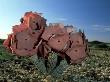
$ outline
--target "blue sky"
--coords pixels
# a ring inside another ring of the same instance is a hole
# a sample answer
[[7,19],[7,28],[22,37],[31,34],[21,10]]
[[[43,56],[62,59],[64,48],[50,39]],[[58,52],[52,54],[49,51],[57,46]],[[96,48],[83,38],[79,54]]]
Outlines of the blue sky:
[[15,24],[19,24],[19,20],[24,14],[24,13],[28,11],[39,12],[43,13],[43,15],[47,20],[48,23],[60,22],[66,24],[64,25],[69,24],[75,26],[78,30],[79,28],[83,30],[84,28],[87,38],[90,40],[98,40],[106,42],[110,42],[110,0],[1,0],[0,3],[0,38],[6,38],[7,36],[7,34],[11,33],[11,29]]

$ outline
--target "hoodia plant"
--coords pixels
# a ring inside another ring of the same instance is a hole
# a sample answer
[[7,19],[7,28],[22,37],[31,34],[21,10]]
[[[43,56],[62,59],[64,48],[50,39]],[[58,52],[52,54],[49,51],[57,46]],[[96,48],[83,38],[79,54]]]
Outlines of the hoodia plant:
[[19,56],[28,56],[37,55],[39,59],[39,57],[41,57],[45,59],[45,65],[47,68],[48,56],[49,58],[49,53],[52,52],[58,53],[57,56],[56,68],[59,64],[60,64],[61,60],[66,59],[67,63],[70,64],[75,64],[79,63],[83,60],[84,60],[87,55],[88,51],[87,39],[86,38],[84,32],[78,31],[80,32],[76,32],[71,26],[64,26],[63,24],[57,23],[52,24],[52,23],[47,26],[46,23],[46,19],[41,16],[42,15],[36,12],[35,13],[31,12],[26,12],[24,16],[25,17],[22,17],[20,21],[21,23],[18,25],[13,26],[12,31],[12,33],[8,35],[8,38],[4,41],[3,45],[10,51],[16,55]]

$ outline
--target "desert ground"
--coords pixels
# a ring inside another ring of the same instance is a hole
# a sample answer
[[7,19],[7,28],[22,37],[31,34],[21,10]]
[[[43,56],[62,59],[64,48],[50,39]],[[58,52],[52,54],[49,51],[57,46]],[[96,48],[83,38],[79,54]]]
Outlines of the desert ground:
[[40,59],[37,58],[37,56],[27,57],[18,57],[13,54],[12,54],[3,47],[2,43],[1,41],[0,50],[0,82],[110,82],[110,49],[108,48],[100,48],[90,47],[90,51],[88,56],[81,64],[73,65],[68,65],[66,61],[64,60],[59,64],[61,65],[54,70],[51,69],[55,66],[56,58],[57,53],[50,53],[49,60],[49,67],[47,72],[44,65],[44,60],[42,58]]

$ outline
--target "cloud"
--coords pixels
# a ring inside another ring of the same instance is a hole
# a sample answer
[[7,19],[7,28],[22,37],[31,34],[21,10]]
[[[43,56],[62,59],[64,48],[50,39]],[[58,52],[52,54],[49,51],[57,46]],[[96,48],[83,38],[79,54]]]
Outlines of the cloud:
[[61,21],[67,21],[67,19],[65,18],[56,18],[56,20]]
[[106,28],[110,28],[110,25],[106,26],[107,25],[92,25],[93,27],[97,27]]
[[92,25],[93,28],[91,29],[96,30],[102,32],[110,32],[110,25]]
[[61,17],[56,18],[58,17],[54,18],[54,20],[59,21],[67,21],[67,18]]

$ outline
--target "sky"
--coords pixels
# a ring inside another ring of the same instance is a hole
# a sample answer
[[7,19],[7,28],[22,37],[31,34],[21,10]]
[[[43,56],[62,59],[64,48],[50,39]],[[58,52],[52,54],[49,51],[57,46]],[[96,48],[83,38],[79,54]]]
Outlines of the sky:
[[12,32],[12,26],[13,26],[20,23],[19,21],[22,16],[23,16],[25,12],[31,11],[36,12],[43,13],[43,17],[47,19],[47,24],[50,23],[62,23],[65,25],[73,25],[77,29],[81,29],[85,31],[85,34],[88,40],[90,41],[97,40],[106,42],[110,42],[110,0],[1,0],[0,3],[0,38],[6,39],[8,34]]

